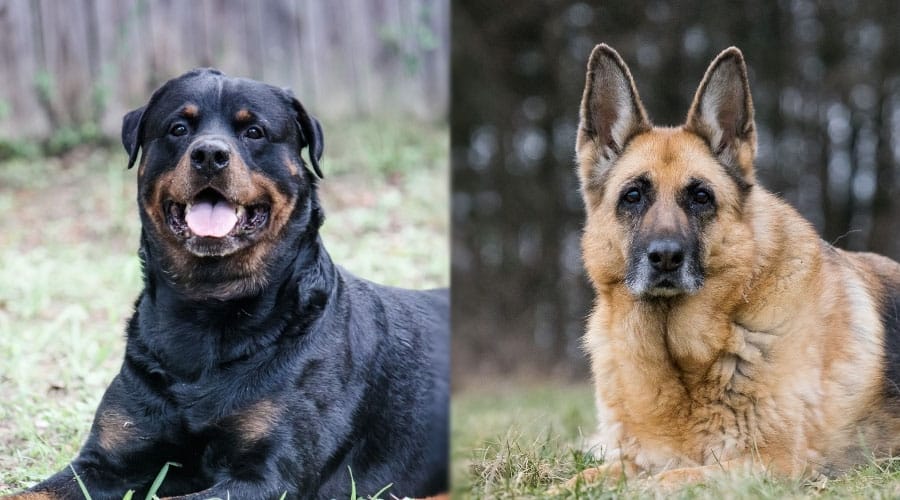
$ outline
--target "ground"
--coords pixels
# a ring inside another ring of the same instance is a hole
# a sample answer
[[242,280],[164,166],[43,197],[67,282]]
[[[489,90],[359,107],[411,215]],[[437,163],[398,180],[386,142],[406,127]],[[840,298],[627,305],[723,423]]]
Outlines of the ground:
[[751,499],[841,499],[845,498],[876,499],[900,498],[900,458],[870,464],[845,476],[816,482],[777,480],[765,477],[722,477],[669,494],[657,493],[646,481],[632,480],[622,484],[614,481],[564,494],[551,494],[551,488],[572,477],[577,471],[602,463],[600,459],[582,450],[595,425],[592,390],[589,385],[559,383],[538,385],[510,382],[483,383],[476,389],[465,389],[454,394],[452,404],[452,478],[453,498],[501,499],[542,498],[610,499],[615,498]]
[[[135,202],[136,172],[126,170],[125,151],[82,148],[59,158],[27,158],[0,162],[0,302],[0,495],[29,486],[62,468],[74,456],[86,436],[102,392],[120,367],[124,344],[124,326],[142,284],[137,254],[139,223]],[[448,133],[444,127],[404,123],[325,124],[326,145],[320,194],[327,218],[321,234],[334,261],[360,276],[386,284],[418,289],[449,285]]]

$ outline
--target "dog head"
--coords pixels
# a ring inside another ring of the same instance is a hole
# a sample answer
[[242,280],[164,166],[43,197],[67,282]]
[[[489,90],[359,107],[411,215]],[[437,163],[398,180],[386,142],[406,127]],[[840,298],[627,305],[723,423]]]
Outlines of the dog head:
[[230,298],[256,292],[263,288],[280,259],[289,258],[290,249],[303,234],[317,230],[322,218],[315,195],[316,177],[306,168],[300,152],[306,147],[313,172],[321,178],[320,163],[323,147],[322,127],[289,91],[248,79],[231,78],[213,69],[198,69],[171,80],[155,91],[146,105],[128,113],[123,120],[122,139],[132,167],[142,150],[138,171],[138,199],[143,228],[144,253],[151,253],[174,283],[202,295]]
[[723,51],[711,64],[696,93],[685,124],[676,128],[654,127],[647,117],[628,67],[612,48],[601,44],[594,49],[587,67],[586,83],[581,106],[576,151],[581,188],[587,210],[587,221],[583,242],[585,264],[595,286],[624,284],[630,294],[640,299],[662,299],[698,293],[710,276],[727,267],[736,256],[737,245],[749,243],[735,238],[734,225],[741,223],[745,200],[754,185],[755,128],[747,72],[741,52],[734,47]]

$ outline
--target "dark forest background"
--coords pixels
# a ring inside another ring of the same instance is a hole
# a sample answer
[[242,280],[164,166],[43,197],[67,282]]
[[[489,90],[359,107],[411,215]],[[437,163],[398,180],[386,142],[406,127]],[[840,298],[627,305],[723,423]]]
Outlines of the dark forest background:
[[579,242],[583,213],[574,167],[574,138],[587,58],[595,44],[605,42],[617,49],[629,65],[652,120],[657,124],[680,125],[706,66],[719,51],[733,44],[742,49],[748,62],[759,136],[758,174],[761,184],[790,202],[815,224],[825,239],[842,248],[875,251],[900,260],[900,191],[898,185],[900,130],[900,1],[806,0],[739,2],[688,1],[578,2],[548,0],[531,2],[469,0],[453,2],[451,139],[453,174],[453,350],[454,382],[458,388],[494,376],[584,378],[588,367],[579,342],[592,294],[582,270]]

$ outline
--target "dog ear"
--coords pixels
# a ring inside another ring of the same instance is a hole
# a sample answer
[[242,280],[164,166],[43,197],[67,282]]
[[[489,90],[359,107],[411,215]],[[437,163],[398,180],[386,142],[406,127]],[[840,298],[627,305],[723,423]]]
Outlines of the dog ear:
[[137,158],[140,147],[140,134],[143,115],[146,105],[129,112],[124,116],[121,133],[122,142],[129,157],[127,168],[130,169],[134,164]]
[[730,47],[719,54],[711,64],[698,88],[686,120],[685,129],[698,135],[705,139],[716,158],[734,175],[748,185],[753,183],[753,162],[756,152],[756,133],[754,121],[754,113],[745,62],[741,51],[734,47]]
[[[650,130],[651,125],[640,99],[629,69],[617,52],[606,44],[599,44],[593,50],[587,66],[586,81],[580,111],[580,121],[576,149],[581,167],[581,179],[584,187],[596,182],[598,172],[602,176],[622,152],[624,147],[630,138],[639,133]],[[583,147],[589,144],[593,146],[591,150],[584,152]],[[591,158],[581,158],[587,154]]]
[[324,150],[324,137],[322,128],[320,122],[308,113],[290,89],[283,89],[291,101],[294,110],[296,114],[296,120],[303,143],[300,148],[308,147],[308,155],[314,171],[320,179],[325,179],[319,166]]

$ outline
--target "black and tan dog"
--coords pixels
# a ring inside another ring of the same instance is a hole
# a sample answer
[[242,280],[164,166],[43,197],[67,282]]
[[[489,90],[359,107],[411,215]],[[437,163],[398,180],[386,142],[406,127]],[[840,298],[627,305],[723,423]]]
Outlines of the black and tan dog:
[[324,217],[316,195],[316,178],[300,157],[305,147],[316,175],[324,146],[321,126],[288,91],[250,80],[226,77],[216,70],[194,70],[163,85],[143,108],[128,113],[124,120],[122,137],[132,165],[143,150],[138,169],[138,200],[143,227],[140,246],[145,285],[128,326],[124,364],[103,397],[86,444],[70,466],[21,495],[32,499],[84,498],[72,473],[76,473],[94,499],[121,499],[128,489],[143,497],[166,461],[181,464],[170,469],[159,495],[190,499],[349,498],[353,476],[357,493],[370,495],[391,484],[385,495],[426,496],[447,490],[449,308],[447,291],[418,292],[380,286],[355,277],[333,264],[317,234]]
[[755,183],[756,133],[746,68],[740,51],[730,47],[714,60],[701,83],[684,125],[673,128],[653,127],[642,106],[628,68],[614,50],[602,44],[594,49],[588,65],[576,149],[587,219],[583,237],[583,260],[596,292],[595,307],[589,319],[584,343],[591,358],[599,420],[597,451],[607,462],[578,476],[567,485],[612,476],[648,474],[667,487],[700,480],[722,469],[768,471],[781,476],[799,477],[816,473],[837,473],[868,459],[900,451],[900,265],[879,255],[841,251],[822,241],[808,222],[785,203]]

